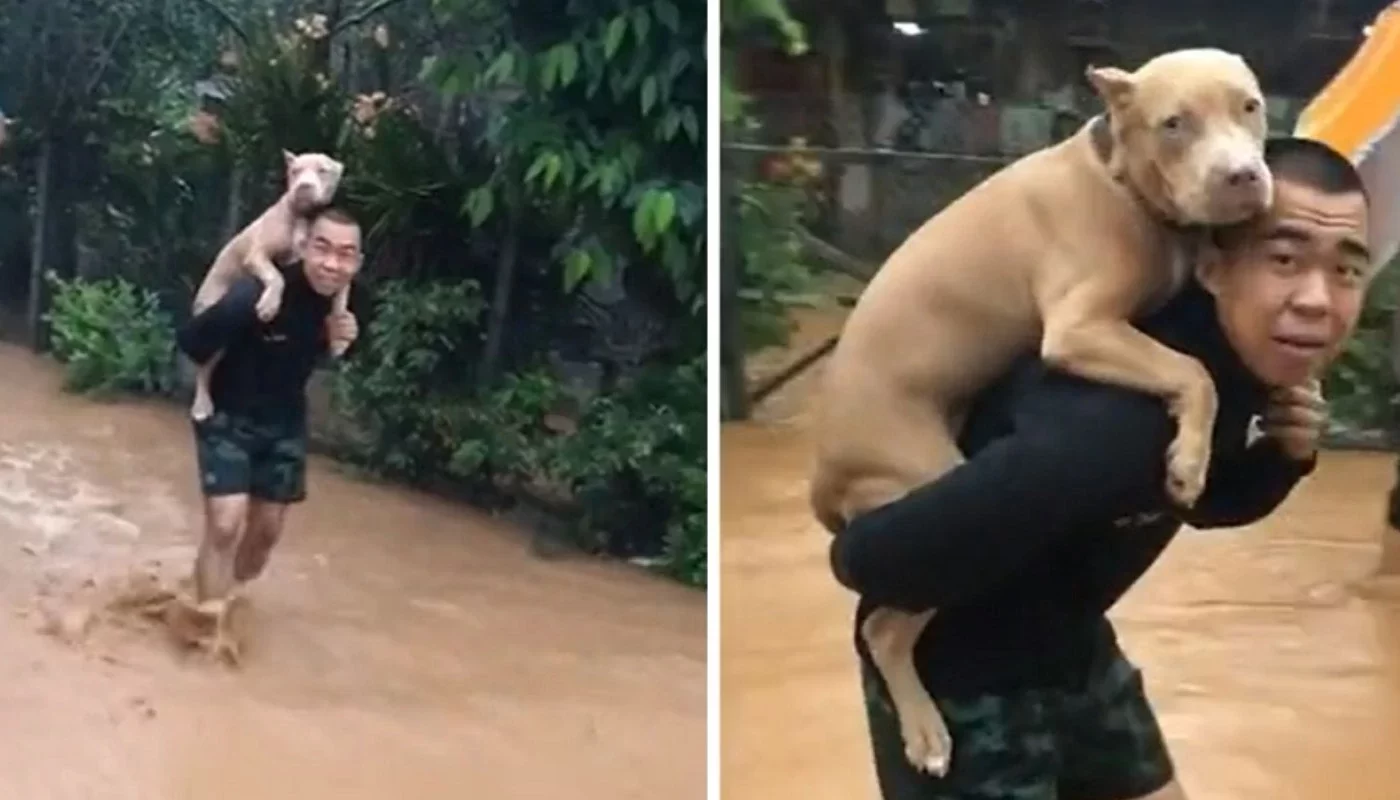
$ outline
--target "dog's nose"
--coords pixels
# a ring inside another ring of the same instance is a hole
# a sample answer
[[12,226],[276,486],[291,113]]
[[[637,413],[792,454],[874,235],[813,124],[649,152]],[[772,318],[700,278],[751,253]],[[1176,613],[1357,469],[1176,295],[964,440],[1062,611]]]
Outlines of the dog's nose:
[[1228,185],[1237,188],[1250,186],[1259,182],[1259,171],[1253,167],[1232,168],[1227,174],[1226,179]]

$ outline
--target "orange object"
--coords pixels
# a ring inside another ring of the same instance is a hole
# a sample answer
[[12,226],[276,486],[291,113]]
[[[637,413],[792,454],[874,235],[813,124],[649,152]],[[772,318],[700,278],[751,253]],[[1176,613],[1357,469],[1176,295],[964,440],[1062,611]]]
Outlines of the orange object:
[[1370,198],[1372,248],[1377,264],[1387,264],[1400,248],[1400,2],[1395,2],[1381,11],[1367,31],[1362,46],[1301,113],[1293,134],[1328,144],[1351,159],[1365,180]]

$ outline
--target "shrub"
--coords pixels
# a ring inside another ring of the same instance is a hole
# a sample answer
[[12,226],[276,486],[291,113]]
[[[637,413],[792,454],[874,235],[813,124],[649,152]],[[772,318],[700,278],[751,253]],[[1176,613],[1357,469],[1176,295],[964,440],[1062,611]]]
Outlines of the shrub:
[[175,346],[173,321],[152,290],[140,288],[122,278],[64,280],[51,273],[47,277],[53,289],[52,309],[44,317],[51,330],[52,353],[64,365],[66,389],[84,394],[107,395],[120,393],[143,394],[169,394],[175,386]]

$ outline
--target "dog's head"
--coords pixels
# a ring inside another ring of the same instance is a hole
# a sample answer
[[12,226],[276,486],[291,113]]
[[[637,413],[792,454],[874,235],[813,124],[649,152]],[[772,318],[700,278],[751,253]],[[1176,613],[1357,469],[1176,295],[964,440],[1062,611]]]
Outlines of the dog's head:
[[308,211],[329,204],[335,194],[344,171],[342,163],[324,154],[318,153],[296,154],[283,150],[286,168],[287,190],[291,196],[293,207],[298,211]]
[[1272,201],[1273,181],[1262,155],[1267,126],[1264,98],[1255,74],[1240,56],[1223,51],[1205,48],[1173,51],[1151,59],[1133,73],[1112,67],[1090,68],[1086,75],[1107,106],[1113,137],[1112,170],[1132,184],[1158,213],[1180,224],[1224,225],[1243,221],[1267,209]]

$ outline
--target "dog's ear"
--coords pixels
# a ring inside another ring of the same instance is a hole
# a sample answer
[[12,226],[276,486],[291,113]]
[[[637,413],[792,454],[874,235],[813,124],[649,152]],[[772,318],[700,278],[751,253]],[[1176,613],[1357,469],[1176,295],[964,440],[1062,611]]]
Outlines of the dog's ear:
[[1100,97],[1110,109],[1120,108],[1132,95],[1135,84],[1132,74],[1115,67],[1095,67],[1091,65],[1086,70],[1086,77]]
[[284,167],[290,168],[292,164],[297,157],[295,154],[283,148],[282,153],[284,157]]

